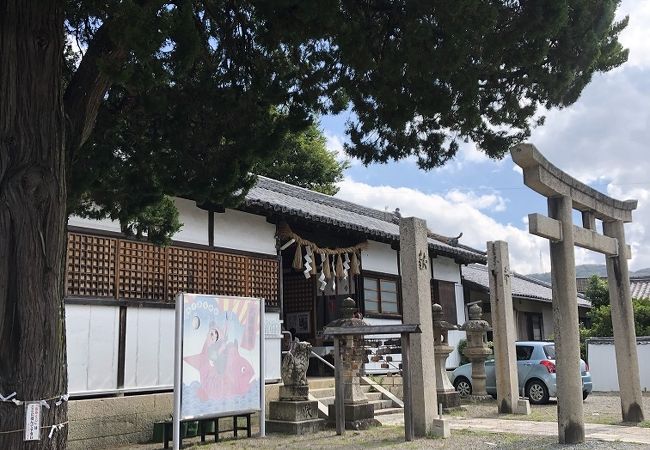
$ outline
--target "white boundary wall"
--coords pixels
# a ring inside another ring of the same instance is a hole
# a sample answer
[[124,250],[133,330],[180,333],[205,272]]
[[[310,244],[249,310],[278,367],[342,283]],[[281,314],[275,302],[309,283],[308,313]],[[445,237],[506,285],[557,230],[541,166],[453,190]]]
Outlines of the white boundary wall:
[[[617,372],[615,351],[613,338],[592,338],[587,340],[587,354],[593,385],[593,391],[619,391],[618,377]],[[644,391],[650,390],[650,337],[637,337],[637,349],[639,366],[641,389]]]

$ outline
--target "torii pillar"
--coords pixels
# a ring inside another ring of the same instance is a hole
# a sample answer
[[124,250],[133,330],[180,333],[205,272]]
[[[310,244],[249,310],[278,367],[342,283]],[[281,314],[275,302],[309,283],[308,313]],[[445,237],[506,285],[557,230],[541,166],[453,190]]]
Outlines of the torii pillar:
[[[618,376],[623,420],[629,422],[643,422],[642,400],[633,313],[631,301],[627,260],[631,250],[625,245],[624,222],[632,222],[632,212],[637,206],[637,200],[618,201],[582,183],[559,169],[546,160],[532,144],[521,144],[510,150],[513,161],[523,169],[525,184],[548,199],[549,217],[538,214],[529,214],[529,232],[550,240],[551,268],[552,272],[554,328],[556,347],[559,443],[571,444],[584,442],[584,423],[582,399],[582,387],[580,371],[578,317],[576,293],[574,245],[592,250],[606,255]],[[573,224],[573,209],[582,212],[582,228]],[[602,220],[604,235],[598,233],[596,229],[596,219]]]

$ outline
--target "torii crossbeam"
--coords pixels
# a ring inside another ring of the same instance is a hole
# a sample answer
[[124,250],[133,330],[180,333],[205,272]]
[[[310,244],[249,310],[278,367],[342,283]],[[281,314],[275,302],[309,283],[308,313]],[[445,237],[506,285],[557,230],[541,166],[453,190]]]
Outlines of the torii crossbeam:
[[[631,252],[625,242],[624,223],[632,221],[632,212],[637,206],[637,200],[620,201],[612,198],[582,183],[553,165],[531,144],[520,144],[511,150],[512,160],[523,169],[524,182],[528,187],[548,198],[548,217],[538,214],[529,214],[529,233],[549,239],[552,277],[554,330],[556,349],[559,442],[570,444],[585,442],[580,365],[578,315],[574,246],[586,248],[606,255],[607,269],[617,368],[623,421],[637,423],[644,420],[642,404],[633,310],[631,301],[628,266],[627,260]],[[582,227],[573,225],[573,209],[582,212]],[[604,236],[596,230],[596,220],[602,221]]]

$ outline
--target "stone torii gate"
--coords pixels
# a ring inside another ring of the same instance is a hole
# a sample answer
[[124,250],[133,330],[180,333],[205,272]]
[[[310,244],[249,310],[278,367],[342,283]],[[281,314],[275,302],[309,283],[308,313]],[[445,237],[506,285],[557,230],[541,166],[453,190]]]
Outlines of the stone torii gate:
[[[574,245],[607,255],[607,270],[619,385],[623,420],[627,422],[643,422],[643,416],[634,320],[630,291],[628,261],[631,252],[625,242],[624,223],[632,222],[632,212],[637,206],[637,200],[621,201],[611,198],[573,178],[550,163],[532,144],[521,144],[511,150],[512,160],[523,169],[524,183],[530,188],[548,198],[548,217],[538,214],[529,214],[529,233],[549,239],[552,277],[554,330],[556,347],[559,443],[584,443],[584,424],[579,349],[578,315]],[[573,208],[582,213],[582,228],[573,224]],[[602,221],[604,235],[596,231],[596,219]]]

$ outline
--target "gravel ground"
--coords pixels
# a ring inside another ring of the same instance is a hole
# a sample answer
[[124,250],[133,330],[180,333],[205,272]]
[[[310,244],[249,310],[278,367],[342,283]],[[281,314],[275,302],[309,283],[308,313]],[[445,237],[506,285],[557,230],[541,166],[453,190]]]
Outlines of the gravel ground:
[[[509,450],[538,449],[584,450],[591,449],[642,449],[648,446],[618,442],[608,442],[589,440],[584,444],[573,446],[558,445],[556,436],[546,436],[492,433],[481,431],[454,430],[450,439],[421,439],[408,443],[403,440],[403,427],[386,425],[381,427],[365,431],[357,432],[348,431],[345,436],[337,436],[333,430],[302,436],[271,435],[265,438],[257,438],[223,439],[220,444],[200,444],[197,438],[184,440],[185,448],[204,449],[228,448],[241,449],[253,448],[268,449],[290,449],[297,448],[320,449],[348,449],[393,448],[416,449],[420,448],[469,450],[480,449],[504,449]],[[450,414],[454,416],[470,418],[494,418],[553,422],[557,420],[557,402],[553,401],[547,405],[531,405],[531,416],[505,415],[498,416],[496,402],[492,400],[481,403],[464,403],[464,408]],[[585,422],[603,424],[621,424],[620,401],[617,395],[595,393],[591,395],[584,403]],[[162,444],[144,444],[121,449],[150,450],[162,449]],[[644,411],[650,415],[650,395],[644,395]],[[645,421],[641,426],[650,427],[650,421]]]
[[[511,415],[498,416],[496,402],[492,400],[487,402],[477,403],[473,403],[463,402],[464,410],[450,414],[452,415],[476,418],[486,417],[487,418],[500,418],[521,420],[544,421],[553,422],[557,421],[557,401],[553,399],[549,405],[531,405],[531,415],[526,418],[525,416]],[[620,424],[622,420],[620,405],[620,400],[618,396],[604,393],[592,393],[584,402],[584,414],[585,422],[589,423],[608,424]],[[644,402],[643,409],[647,416],[650,416],[650,393],[646,393],[643,398]],[[650,427],[650,420],[647,420],[641,425]]]
[[[452,450],[497,449],[513,450],[536,449],[586,450],[591,449],[628,449],[641,450],[644,446],[617,442],[588,441],[583,444],[575,446],[558,445],[556,437],[490,433],[486,432],[454,431],[449,439],[419,439],[409,443],[403,441],[403,427],[383,426],[371,430],[356,432],[348,431],[345,436],[337,436],[333,430],[302,436],[292,436],[272,435],[264,439],[260,438],[226,440],[219,444],[198,445],[196,440],[185,441],[185,448],[202,449],[233,448],[238,449],[248,448],[271,449],[358,449],[381,448],[414,449],[448,449]],[[162,448],[160,444],[149,444],[130,447],[125,447],[122,449],[150,450]]]

